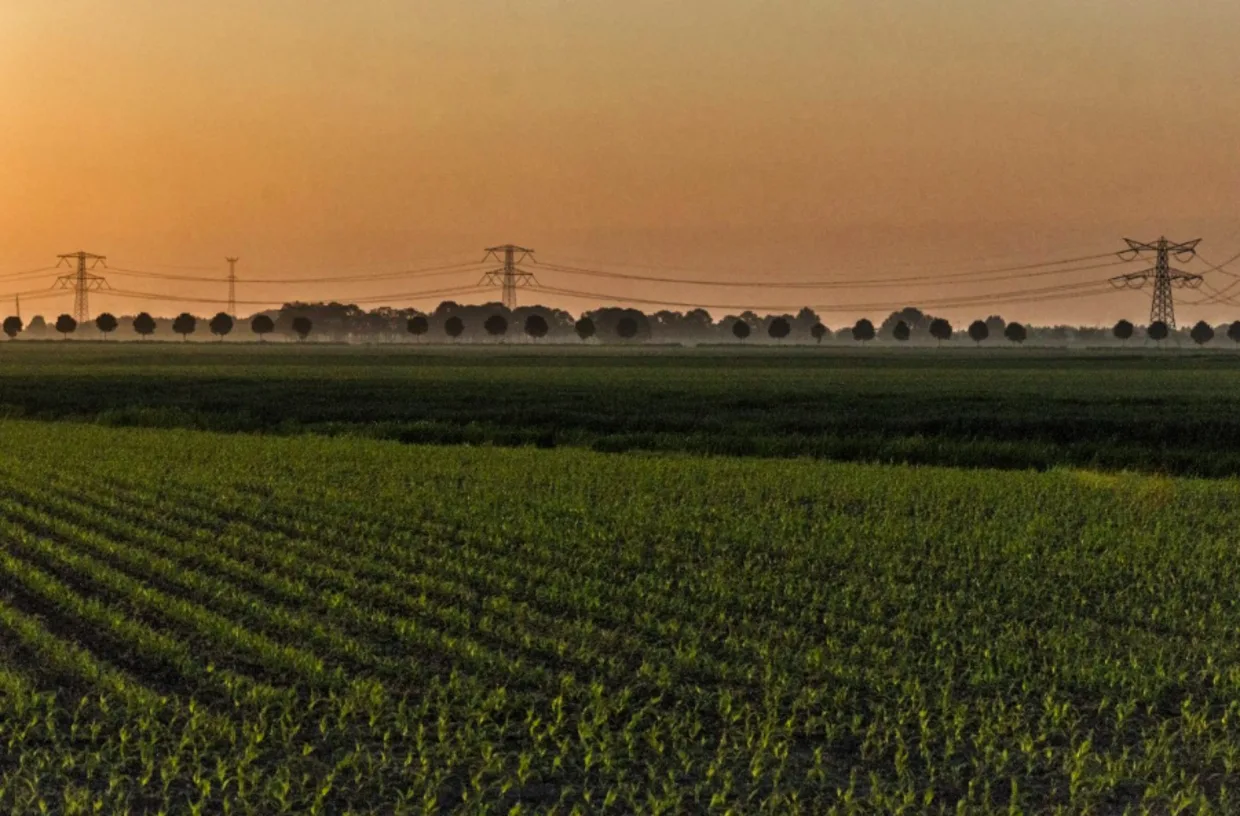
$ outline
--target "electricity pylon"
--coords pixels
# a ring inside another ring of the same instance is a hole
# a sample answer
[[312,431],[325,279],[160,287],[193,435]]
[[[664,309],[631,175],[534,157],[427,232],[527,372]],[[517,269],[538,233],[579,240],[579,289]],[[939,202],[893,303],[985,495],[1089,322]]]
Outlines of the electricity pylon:
[[[516,265],[533,255],[534,250],[509,244],[487,248],[483,261],[491,258],[500,261],[499,253],[503,253],[503,268],[485,272],[479,286],[502,285],[502,302],[509,310],[517,308],[517,288],[537,282],[532,273],[520,268]],[[516,258],[516,253],[521,253],[520,258]]]
[[106,268],[106,257],[80,251],[79,252],[59,255],[59,266],[72,260],[77,260],[77,268],[75,272],[58,277],[53,288],[73,289],[75,293],[74,316],[79,325],[83,325],[90,320],[89,291],[109,288],[106,279],[87,271],[87,261],[93,261],[91,269],[103,263]]
[[1148,281],[1154,282],[1149,323],[1162,322],[1173,332],[1176,328],[1172,288],[1199,288],[1203,281],[1202,276],[1170,267],[1170,256],[1174,255],[1179,262],[1186,262],[1196,256],[1196,247],[1201,239],[1178,243],[1171,242],[1161,236],[1156,242],[1148,243],[1125,239],[1129,248],[1116,254],[1123,260],[1132,260],[1146,252],[1156,252],[1156,262],[1154,267],[1143,271],[1117,276],[1110,279],[1111,284],[1117,288],[1141,289]]
[[235,266],[239,259],[238,257],[227,257],[225,260],[229,263],[228,294],[228,315],[236,319],[236,294],[235,289],[236,281]]

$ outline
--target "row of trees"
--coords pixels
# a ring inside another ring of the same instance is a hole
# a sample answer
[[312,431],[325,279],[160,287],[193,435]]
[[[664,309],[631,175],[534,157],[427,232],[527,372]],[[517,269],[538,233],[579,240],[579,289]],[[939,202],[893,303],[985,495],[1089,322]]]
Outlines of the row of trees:
[[[197,331],[199,319],[190,313],[182,313],[171,321],[171,330],[186,340]],[[219,312],[206,323],[209,331],[221,340],[234,330],[235,320],[225,312]],[[130,320],[134,332],[144,339],[156,333],[158,326],[156,319],[148,313],[142,312]],[[250,322],[251,331],[261,339],[276,330],[275,320],[265,313],[254,316]],[[120,327],[121,321],[110,313],[103,312],[93,322],[94,327],[105,339]],[[55,321],[54,330],[66,339],[78,330],[79,322],[69,314],[62,314]],[[309,336],[313,327],[312,321],[304,316],[297,316],[290,321],[293,332],[303,341]],[[10,316],[3,321],[3,331],[11,339],[15,339],[25,328],[20,317]]]
[[[518,332],[535,341],[551,336],[639,341],[668,339],[660,328],[660,312],[650,317],[635,309],[601,308],[574,320],[567,312],[532,306],[510,311],[497,304],[489,307],[461,306],[447,301],[429,315],[410,310],[397,315],[391,310],[380,316],[387,327],[420,341],[438,332],[451,340],[486,339],[497,341]],[[759,317],[750,313],[729,317],[720,322],[734,342],[744,342],[760,332],[774,342],[807,338],[819,344],[832,338],[868,343],[883,336],[903,344],[924,336],[939,344],[952,340],[956,332],[949,320],[929,316],[911,307],[892,314],[879,327],[867,318],[834,333],[807,308],[797,315]],[[296,303],[277,312],[255,314],[249,321],[250,331],[262,341],[282,324],[285,333],[304,341],[315,329],[316,321],[304,313],[314,307]],[[999,337],[1016,344],[1024,344],[1034,331],[1042,334],[1042,339],[1065,340],[1067,336],[1056,336],[1057,329],[1031,329],[1018,322],[1008,323],[998,316],[971,322],[965,333],[977,345]],[[235,330],[235,319],[222,311],[206,321],[208,331],[221,341]],[[161,322],[144,311],[128,320],[135,334],[144,339],[156,333]],[[184,312],[170,321],[169,329],[186,340],[198,330],[199,318]],[[1203,321],[1194,325],[1186,335],[1201,346],[1214,340],[1217,330]],[[92,324],[105,339],[119,328],[122,321],[109,313],[100,314]],[[1110,331],[1111,337],[1125,344],[1138,332],[1135,324],[1121,319]],[[78,322],[66,313],[55,320],[54,329],[66,339],[78,330]],[[1148,338],[1160,343],[1173,334],[1166,324],[1156,321],[1143,329]],[[12,339],[24,330],[19,317],[6,318],[2,330]],[[1219,328],[1232,341],[1240,344],[1240,321]],[[1105,338],[1105,329],[1077,329],[1090,342]],[[333,330],[329,319],[328,339],[349,340]],[[46,325],[38,316],[31,325]]]

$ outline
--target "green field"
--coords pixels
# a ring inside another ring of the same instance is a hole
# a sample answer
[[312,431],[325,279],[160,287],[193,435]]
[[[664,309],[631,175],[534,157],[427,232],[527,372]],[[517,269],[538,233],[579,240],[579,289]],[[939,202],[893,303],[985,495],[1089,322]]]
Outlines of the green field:
[[1079,352],[1012,349],[863,349],[635,350],[523,346],[443,348],[150,343],[18,342],[0,347],[0,416],[82,420],[117,425],[364,436],[416,443],[590,448],[608,452],[642,450],[1024,469],[1063,465],[1206,476],[1240,476],[1240,355],[1227,350],[1197,353],[1171,351]]
[[0,347],[0,499],[0,813],[580,813],[1097,813],[1236,813],[1240,778],[1240,355],[981,351],[388,348],[24,342]]
[[228,434],[9,421],[0,424],[0,811],[19,813],[701,813],[1227,813],[1236,811],[1240,768],[1240,586],[1240,486],[1233,480],[1203,481],[1061,469],[1043,473],[559,450],[411,446],[388,441]]

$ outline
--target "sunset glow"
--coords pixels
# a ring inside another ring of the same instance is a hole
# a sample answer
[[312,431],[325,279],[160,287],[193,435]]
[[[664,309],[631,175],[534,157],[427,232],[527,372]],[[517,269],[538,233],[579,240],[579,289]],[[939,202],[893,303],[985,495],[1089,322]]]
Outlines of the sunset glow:
[[[1201,239],[1203,256],[1215,263],[1239,251],[1240,5],[1230,0],[1181,4],[1111,0],[1017,2],[878,0],[827,2],[462,0],[458,2],[283,0],[205,2],[201,0],[10,0],[0,7],[0,274],[51,266],[57,254],[84,249],[130,269],[226,271],[225,255],[241,255],[240,277],[280,279],[480,258],[484,246],[513,240],[557,261],[684,269],[689,277],[741,281],[869,278],[1033,262],[1121,249],[1121,237]],[[1022,288],[1012,283],[944,284],[896,292],[854,288],[793,294],[618,282],[595,287],[612,295],[700,302],[842,304],[925,299]],[[1049,322],[1105,323],[1149,308],[1142,294],[994,307],[1005,316]],[[238,297],[255,303],[407,293],[430,284],[383,280],[340,285],[243,284]],[[123,288],[204,298],[223,296],[215,284],[125,279]],[[139,302],[113,295],[108,309],[177,311],[178,302]],[[46,277],[0,283],[0,296],[50,284]],[[1235,310],[1220,306],[1193,313],[1219,320]],[[576,311],[595,304],[564,298],[554,304]],[[1066,278],[1069,283],[1107,276],[1089,270]],[[546,272],[547,283],[565,287],[578,282]]]

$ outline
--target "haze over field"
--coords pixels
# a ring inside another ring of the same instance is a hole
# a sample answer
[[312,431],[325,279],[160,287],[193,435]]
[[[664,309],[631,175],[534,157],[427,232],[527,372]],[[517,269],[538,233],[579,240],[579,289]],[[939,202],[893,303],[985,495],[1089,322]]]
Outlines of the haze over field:
[[[1202,252],[1215,263],[1240,250],[1238,135],[1240,131],[1240,5],[1231,0],[1178,4],[1145,0],[739,2],[735,0],[584,2],[241,0],[10,0],[0,7],[0,273],[52,264],[56,253],[85,249],[137,268],[222,267],[225,253],[243,256],[240,274],[275,279],[342,269],[399,269],[426,259],[480,257],[483,246],[514,240],[558,261],[684,267],[688,276],[729,280],[875,277],[1035,261],[1120,249],[1120,238],[1203,238]],[[956,310],[961,318],[993,312],[1028,321],[1103,323],[1148,312],[1148,293]],[[873,302],[880,297],[864,288],[774,296],[761,292],[609,281],[607,293],[693,302]],[[343,298],[420,288],[388,280],[350,285],[247,286],[242,299]],[[1022,288],[1009,280],[882,292],[908,301]],[[1237,308],[1186,309],[1181,321],[1235,319]],[[115,311],[177,307],[113,296],[105,305]],[[220,287],[183,282],[178,294],[217,297]],[[579,311],[591,304],[566,298],[551,304]],[[1072,282],[1107,277],[1106,270],[1077,273]]]

